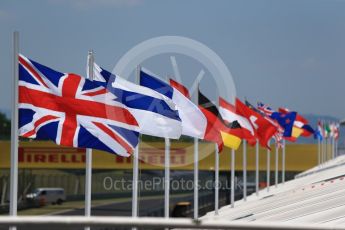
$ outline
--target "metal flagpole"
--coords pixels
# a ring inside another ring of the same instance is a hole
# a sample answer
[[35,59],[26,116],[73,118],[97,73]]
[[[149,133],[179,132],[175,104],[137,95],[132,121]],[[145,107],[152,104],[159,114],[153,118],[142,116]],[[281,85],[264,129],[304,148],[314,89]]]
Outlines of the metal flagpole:
[[333,146],[334,152],[334,158],[338,157],[337,156],[336,152],[337,154],[336,148],[337,144],[335,139],[334,137],[333,142],[334,148]]
[[335,150],[334,152],[335,148],[335,141],[333,136],[332,139],[332,157],[334,160],[335,156]]
[[323,157],[322,153],[323,155],[322,146],[322,139],[319,138],[318,140],[319,144],[320,157],[320,161],[319,166],[320,168],[323,162]]
[[246,140],[243,140],[243,200],[246,201],[247,197],[247,166],[246,168],[247,164],[246,159],[247,154],[246,145]]
[[320,144],[320,167],[322,165],[323,161],[323,143],[322,145],[323,141],[324,140],[319,140]]
[[339,156],[339,152],[338,148],[339,142],[339,138],[337,141],[337,146],[336,150],[337,152],[337,156]]
[[327,137],[325,137],[323,145],[325,146],[323,146],[324,150],[324,164],[327,160],[327,152],[326,147],[327,149],[327,142],[326,144],[327,140]]
[[335,159],[337,156],[337,141],[335,138],[334,142],[335,146],[334,148],[335,154]]
[[327,138],[325,138],[324,141],[324,147],[323,145],[324,151],[324,164],[327,160],[327,148],[326,150],[327,146],[327,145],[326,141],[327,143]]
[[339,143],[339,140],[336,140],[337,146],[336,144],[337,148],[336,146],[336,153],[338,157],[339,155],[339,151],[338,147]]
[[[199,145],[198,138],[194,138],[194,211],[193,216],[195,220],[198,219],[198,211],[199,207],[198,196],[198,185],[199,187],[198,178],[199,174],[198,176],[199,171],[198,166],[198,159]],[[195,104],[197,105],[199,104],[198,99],[198,91],[196,91],[195,98]],[[199,89],[199,86],[198,87]]]
[[284,138],[283,140],[282,155],[282,184],[286,183],[285,182],[285,171],[286,155],[286,151],[285,153],[286,147],[286,142]]
[[165,204],[164,209],[165,217],[168,218],[169,218],[170,210],[169,205],[170,197],[169,199],[170,193],[170,140],[169,138],[165,138],[165,193],[164,202]]
[[325,137],[323,137],[323,140],[321,142],[321,151],[322,157],[321,155],[322,161],[321,163],[323,164],[325,161]]
[[336,150],[337,144],[335,138],[333,140],[334,149],[333,147],[334,151],[334,158],[338,157],[337,156],[337,152]]
[[332,143],[332,137],[330,137],[329,140],[329,158],[330,160],[333,159]]
[[318,143],[318,165],[320,165],[321,161],[321,146],[320,139],[321,138],[317,137]]
[[[169,138],[165,138],[165,164],[164,166],[165,170],[165,174],[164,183],[165,181],[164,188],[164,216],[165,218],[169,218],[170,216],[170,149],[171,143]],[[167,75],[167,82],[169,82],[169,78]],[[174,60],[176,64],[176,60],[174,58]],[[178,69],[177,72],[178,74]]]
[[219,203],[219,153],[217,144],[215,144],[215,215],[218,215]]
[[324,162],[324,141],[325,137],[324,136],[323,121],[321,121],[322,130],[321,131],[322,139],[320,141],[321,159],[321,168]]
[[331,153],[332,155],[331,150],[331,139],[332,138],[328,137],[327,144],[327,150],[328,160],[332,159],[331,158]]
[[139,159],[138,161],[139,155],[139,142],[137,146],[135,149],[133,156],[133,179],[132,184],[133,182],[132,199],[132,217],[137,217],[138,215],[138,177]]
[[338,157],[338,140],[335,141],[336,146],[335,151],[336,157]]
[[333,155],[335,159],[337,157],[335,149],[336,148],[336,144],[335,141],[336,143],[335,138],[333,138],[333,151],[334,151]]
[[331,153],[332,155],[331,150],[331,137],[328,137],[327,144],[327,148],[328,160],[332,159],[331,158]]
[[257,139],[256,146],[256,172],[255,176],[256,180],[255,178],[256,184],[256,196],[260,195],[259,194],[259,143]]
[[[139,161],[139,146],[140,140],[139,138],[139,142],[135,149],[133,156],[133,179],[132,184],[133,182],[132,195],[132,217],[138,217],[138,187]],[[137,66],[136,73],[136,78],[137,82],[139,82],[140,74],[140,66]]]
[[337,158],[337,142],[335,138],[334,139],[334,158]]
[[278,171],[279,157],[279,153],[278,144],[276,143],[275,159],[275,187],[279,186],[278,185]]
[[[324,132],[325,134],[323,146],[324,150],[324,163],[327,162],[327,157],[328,159],[327,154],[327,136],[328,134],[325,128],[324,128]],[[325,127],[326,121],[323,122],[324,126]]]
[[321,133],[320,134],[322,138],[320,140],[320,153],[321,157],[320,155],[321,161],[320,159],[321,167],[324,162],[324,146],[325,134],[324,136],[325,132],[323,122],[321,119],[320,124],[321,127],[320,130]]
[[326,149],[327,157],[327,161],[330,160],[330,154],[329,147],[330,143],[330,139],[328,136],[326,143]]
[[[9,214],[14,217],[17,216],[17,205],[18,183],[18,89],[19,73],[18,69],[19,69],[18,63],[19,47],[19,32],[15,31],[13,34],[13,93],[12,109],[11,126],[11,157],[10,180],[10,201]],[[10,229],[15,230],[17,227],[10,227]]]
[[329,156],[330,161],[332,158],[332,139],[333,138],[329,137],[329,144],[328,149],[329,147],[329,154],[328,152]]
[[323,126],[323,121],[321,121],[322,131],[322,139],[320,145],[321,143],[321,166],[322,166],[325,160],[324,155],[324,146],[325,134],[324,136],[325,131],[323,127],[324,125]]
[[330,154],[329,152],[330,158],[331,161],[333,158],[333,142],[332,137],[330,137],[329,142]]
[[327,162],[329,158],[328,153],[328,137],[326,137],[325,140],[325,150],[326,160]]
[[194,219],[198,219],[198,185],[199,187],[198,180],[198,139],[196,138],[194,138]]
[[[266,180],[267,186],[266,184],[267,188],[267,192],[269,192],[270,184],[270,149],[267,149],[267,171],[266,178],[267,176]],[[269,139],[268,145],[270,146],[270,141]]]
[[[87,147],[86,151],[85,180],[85,216],[90,218],[91,214],[91,199],[92,169],[92,149]],[[91,80],[93,80],[93,69],[94,61],[93,52],[91,49],[88,54],[88,72],[87,77]],[[88,230],[90,229],[90,227],[86,227],[83,229]]]
[[230,190],[231,194],[230,200],[231,202],[231,208],[234,208],[234,203],[235,187],[235,151],[233,148],[231,151],[231,192]]
[[337,149],[335,149],[337,145],[336,144],[335,138],[333,138],[333,149],[334,153],[333,151],[333,157],[336,158],[337,157],[336,150]]

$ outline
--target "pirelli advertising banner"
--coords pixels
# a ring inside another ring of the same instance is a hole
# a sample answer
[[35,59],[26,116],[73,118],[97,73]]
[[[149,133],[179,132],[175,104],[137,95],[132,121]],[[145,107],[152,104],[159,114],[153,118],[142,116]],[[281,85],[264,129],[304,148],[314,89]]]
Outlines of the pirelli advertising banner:
[[[30,142],[20,142],[19,153],[19,167],[29,169],[81,169],[85,168],[85,149],[68,148],[59,146],[51,142],[41,141],[42,142],[34,141]],[[286,171],[303,171],[309,169],[317,164],[317,145],[309,144],[288,144],[286,147]],[[153,170],[164,168],[164,141],[160,142],[140,142],[140,168]],[[193,143],[172,141],[171,146],[171,170],[193,170]],[[121,157],[105,152],[93,150],[93,169],[132,169],[132,157],[127,158]],[[215,145],[211,143],[199,142],[199,166],[200,170],[214,170],[214,153]],[[10,141],[0,141],[0,168],[10,168]],[[225,148],[220,155],[220,170],[225,171],[230,171],[230,149]],[[248,165],[248,170],[255,170],[255,149],[252,147],[248,147],[247,159]],[[260,170],[266,170],[266,150],[260,147]],[[240,148],[236,153],[236,170],[242,170],[242,149]],[[271,159],[271,169],[274,170],[275,154],[275,150],[272,148]],[[279,155],[279,168],[281,168],[281,149]]]

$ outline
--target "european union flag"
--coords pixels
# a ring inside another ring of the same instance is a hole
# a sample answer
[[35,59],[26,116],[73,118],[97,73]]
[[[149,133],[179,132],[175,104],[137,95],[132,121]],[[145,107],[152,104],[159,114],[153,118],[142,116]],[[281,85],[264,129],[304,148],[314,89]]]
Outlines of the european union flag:
[[296,118],[297,113],[295,112],[290,112],[285,114],[283,113],[277,112],[273,112],[271,116],[271,118],[272,118],[278,122],[279,124],[284,130],[283,136],[286,137],[291,137],[292,133],[293,125]]

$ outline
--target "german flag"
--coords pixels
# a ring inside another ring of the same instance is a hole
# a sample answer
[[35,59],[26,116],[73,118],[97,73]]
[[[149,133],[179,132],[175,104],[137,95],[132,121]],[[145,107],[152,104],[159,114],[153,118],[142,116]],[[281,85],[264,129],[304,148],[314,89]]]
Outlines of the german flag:
[[207,121],[207,126],[205,130],[204,138],[205,140],[217,143],[219,151],[220,153],[222,150],[224,145],[230,148],[237,150],[241,143],[241,138],[242,140],[243,134],[242,129],[238,122],[233,122],[230,124],[226,124],[222,118],[215,104],[213,103],[205,96],[198,90],[198,101],[199,107],[205,116]]

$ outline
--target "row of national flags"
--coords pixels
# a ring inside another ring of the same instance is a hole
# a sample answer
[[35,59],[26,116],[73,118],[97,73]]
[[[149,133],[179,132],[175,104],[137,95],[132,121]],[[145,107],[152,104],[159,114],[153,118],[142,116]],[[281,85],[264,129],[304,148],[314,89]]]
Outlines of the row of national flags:
[[120,77],[93,63],[93,79],[88,79],[72,73],[62,73],[29,59],[23,55],[19,55],[19,133],[22,137],[52,140],[59,145],[83,148],[93,148],[124,156],[130,156],[139,142],[139,133],[159,137],[177,139],[182,135],[216,143],[220,153],[224,146],[237,150],[242,140],[246,140],[251,146],[259,142],[261,146],[268,148],[270,139],[274,138],[279,145],[282,140],[296,141],[299,136],[331,136],[336,137],[339,133],[335,124],[325,125],[320,123],[316,131],[309,125],[307,120],[297,113],[284,108],[275,111],[261,102],[255,107],[247,101],[243,102],[237,98],[234,104],[229,103],[223,98],[219,98],[218,106],[198,89],[196,104],[193,102],[187,88],[180,83],[171,79],[167,82],[162,80],[155,74],[143,68],[138,68],[138,85]]
[[333,122],[328,122],[319,120],[318,122],[318,126],[316,131],[314,134],[315,139],[317,139],[321,140],[329,138],[333,138],[336,140],[340,139],[339,138],[339,123]]

